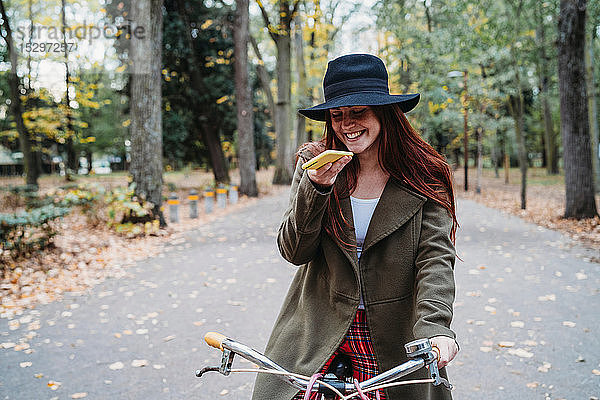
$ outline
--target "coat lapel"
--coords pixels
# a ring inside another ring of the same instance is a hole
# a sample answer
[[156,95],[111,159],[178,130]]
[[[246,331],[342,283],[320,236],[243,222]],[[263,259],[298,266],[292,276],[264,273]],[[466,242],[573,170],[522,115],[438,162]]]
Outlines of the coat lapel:
[[[369,248],[392,233],[399,228],[405,223],[421,208],[422,204],[426,201],[426,197],[422,195],[410,190],[391,177],[387,183],[371,219],[363,247],[363,253]],[[356,250],[356,236],[353,228],[348,228],[344,230],[344,241],[352,244],[352,247],[345,246],[341,241],[334,239],[336,243],[352,265],[358,276],[358,260]],[[349,197],[340,197],[339,201],[342,213],[347,222],[352,226],[354,226],[353,216],[351,202]],[[344,193],[345,185],[345,179],[339,179],[335,182],[339,193]]]
[[421,207],[426,200],[425,196],[414,192],[408,189],[392,178],[390,178],[387,183],[371,219],[363,247],[363,253],[375,244],[386,237],[406,223]]

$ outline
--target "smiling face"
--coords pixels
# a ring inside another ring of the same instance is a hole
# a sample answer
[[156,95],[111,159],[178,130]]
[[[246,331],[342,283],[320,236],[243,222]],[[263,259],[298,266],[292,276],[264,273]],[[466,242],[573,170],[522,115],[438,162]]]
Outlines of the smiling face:
[[358,155],[362,154],[371,153],[377,154],[377,146],[374,146],[379,136],[381,125],[372,108],[368,106],[350,106],[330,109],[330,114],[332,126],[335,133],[339,140],[343,142],[349,150]]

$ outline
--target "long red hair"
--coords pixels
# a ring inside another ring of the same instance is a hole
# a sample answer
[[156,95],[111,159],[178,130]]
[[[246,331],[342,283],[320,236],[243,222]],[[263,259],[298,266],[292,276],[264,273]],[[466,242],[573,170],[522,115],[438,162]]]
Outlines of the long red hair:
[[[393,178],[445,208],[453,220],[450,236],[454,244],[458,223],[456,215],[451,169],[443,156],[438,153],[432,146],[425,142],[409,122],[405,115],[397,104],[378,106],[371,106],[382,127],[378,139],[378,158],[381,168]],[[353,157],[352,161],[348,163],[339,177],[345,176],[347,193],[339,193],[335,185],[330,197],[326,213],[325,229],[328,234],[336,238],[346,245],[351,246],[343,238],[344,229],[351,226],[342,215],[339,199],[349,196],[356,186],[360,166],[358,157]],[[329,113],[327,114],[324,138],[317,142],[307,143],[300,148],[298,154],[307,148],[315,154],[327,149],[349,150],[337,137],[333,129]]]

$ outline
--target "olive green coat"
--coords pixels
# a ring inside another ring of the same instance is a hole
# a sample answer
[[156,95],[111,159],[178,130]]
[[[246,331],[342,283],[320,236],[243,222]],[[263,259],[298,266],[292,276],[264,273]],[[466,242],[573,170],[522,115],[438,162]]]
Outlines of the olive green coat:
[[[324,193],[319,191],[300,167],[301,158],[295,172],[291,189],[290,204],[279,229],[277,242],[282,256],[291,263],[300,266],[291,285],[264,353],[289,371],[309,375],[318,372],[344,339],[358,307],[361,291],[380,373],[406,361],[404,344],[417,338],[429,338],[440,335],[456,338],[450,327],[455,290],[453,274],[455,251],[450,238],[452,219],[443,207],[390,178],[383,192],[370,222],[359,264],[356,251],[347,248],[324,231],[322,222],[331,191]],[[258,374],[252,400],[289,400],[298,391],[281,380],[268,374]],[[427,384],[416,384],[387,390],[387,400],[430,399],[452,399],[447,390]],[[352,212],[350,198],[339,199],[344,217],[352,224]],[[345,231],[345,242],[356,243],[353,229]],[[410,378],[426,377],[426,371],[422,370],[412,374]],[[345,180],[340,174],[335,185],[342,185]]]

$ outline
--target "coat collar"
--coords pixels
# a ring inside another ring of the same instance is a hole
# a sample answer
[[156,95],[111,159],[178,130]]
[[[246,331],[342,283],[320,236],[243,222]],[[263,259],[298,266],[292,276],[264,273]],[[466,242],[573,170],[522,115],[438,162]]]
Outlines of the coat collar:
[[[409,189],[400,182],[390,177],[375,209],[369,225],[363,248],[363,253],[378,242],[388,236],[408,221],[420,209],[427,199],[426,197]],[[356,239],[354,231],[351,227],[345,230],[344,240],[349,243],[353,244],[353,249],[343,245],[339,240],[335,240],[338,245],[350,261],[358,272],[358,262],[356,250]],[[343,216],[350,225],[354,226],[350,197],[340,198],[340,204]],[[345,187],[345,179],[339,179],[342,183],[335,183],[338,189],[338,193],[342,192]]]

